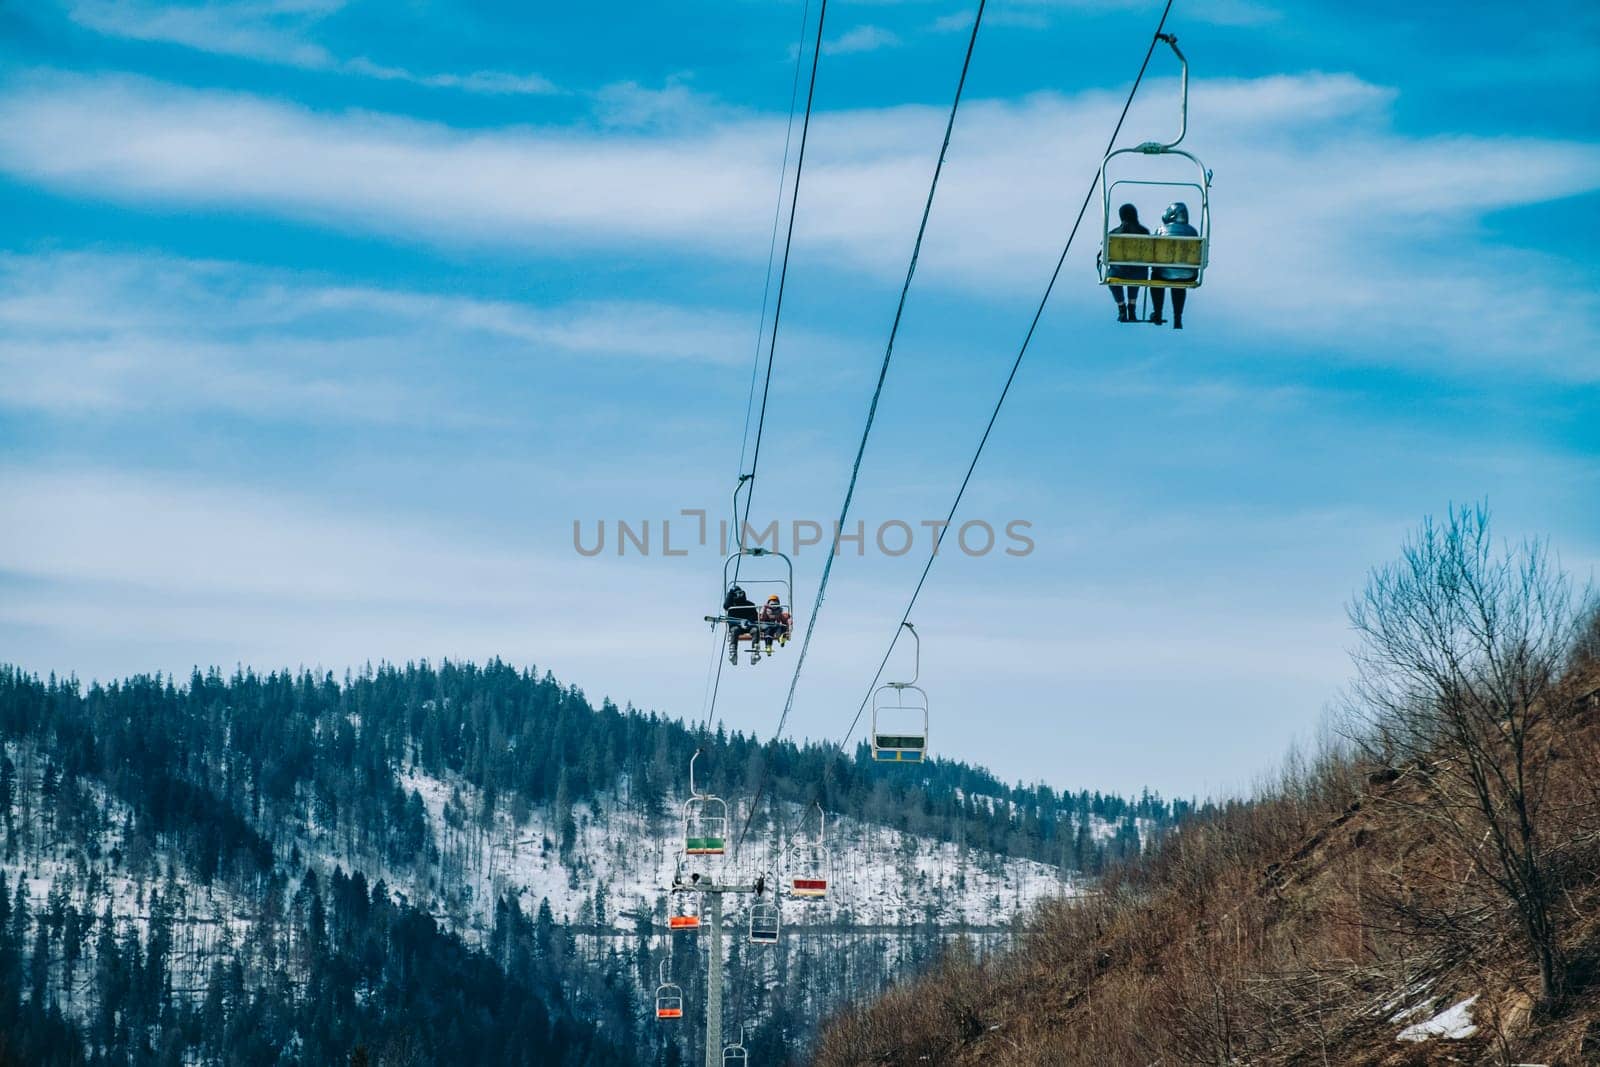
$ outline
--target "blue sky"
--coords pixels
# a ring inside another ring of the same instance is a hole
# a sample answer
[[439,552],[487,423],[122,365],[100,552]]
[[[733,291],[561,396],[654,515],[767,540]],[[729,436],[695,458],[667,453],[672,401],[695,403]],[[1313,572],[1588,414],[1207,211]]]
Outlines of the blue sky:
[[[195,665],[326,666],[449,656],[537,663],[599,695],[692,717],[701,712],[721,560],[714,554],[579,557],[572,522],[663,520],[691,507],[722,514],[736,473],[801,11],[796,3],[556,5],[223,0],[199,6],[37,0],[0,13],[0,650],[26,667],[98,677]],[[1497,5],[1279,4],[1261,0],[1177,0],[1170,23],[1195,66],[1188,143],[1215,170],[1212,267],[1181,332],[1121,326],[1093,275],[1093,240],[1076,247],[959,518],[1032,522],[1034,553],[969,558],[947,548],[917,609],[936,750],[1063,786],[1202,792],[1242,788],[1314,729],[1347,676],[1344,602],[1417,520],[1455,501],[1488,499],[1505,536],[1546,535],[1580,578],[1600,561],[1600,306],[1587,245],[1600,204],[1600,12],[1577,2],[1528,12]],[[993,0],[986,20],[856,500],[866,525],[942,517],[1085,188],[1160,6],[1143,0]],[[939,0],[831,3],[754,517],[759,523],[833,518],[885,339],[973,9]],[[838,738],[849,722],[922,563],[923,539],[907,556],[840,559],[789,726],[797,736]],[[771,732],[792,653],[725,677],[719,713],[731,727]],[[1176,70],[1159,55],[1126,130],[1131,143],[1172,128]],[[815,547],[795,556],[803,622],[823,560]]]

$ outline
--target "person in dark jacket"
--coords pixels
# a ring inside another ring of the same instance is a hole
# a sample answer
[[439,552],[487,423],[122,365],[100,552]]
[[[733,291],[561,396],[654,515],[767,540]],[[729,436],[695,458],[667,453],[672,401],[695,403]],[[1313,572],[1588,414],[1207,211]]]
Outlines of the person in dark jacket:
[[[1149,267],[1112,262],[1108,275],[1111,281],[1109,288],[1119,310],[1119,322],[1139,322],[1137,308],[1137,287],[1115,284],[1117,279],[1144,281],[1150,277]],[[1119,209],[1120,225],[1110,231],[1111,234],[1149,235],[1150,231],[1139,222],[1136,206],[1126,202]]]
[[742,636],[749,636],[753,643],[757,628],[758,609],[740,586],[734,585],[729,589],[724,602],[724,615],[726,619],[731,661],[737,664],[738,644]]
[[[1162,215],[1163,224],[1157,231],[1157,236],[1181,236],[1196,237],[1200,234],[1189,222],[1188,208],[1184,202],[1173,202]],[[1153,269],[1152,280],[1193,281],[1198,272],[1192,267],[1158,267]],[[1187,288],[1172,288],[1173,310],[1173,324],[1175,329],[1183,329],[1182,317],[1187,295]],[[1158,325],[1164,323],[1163,313],[1166,288],[1152,286],[1151,290],[1152,310],[1151,322]]]

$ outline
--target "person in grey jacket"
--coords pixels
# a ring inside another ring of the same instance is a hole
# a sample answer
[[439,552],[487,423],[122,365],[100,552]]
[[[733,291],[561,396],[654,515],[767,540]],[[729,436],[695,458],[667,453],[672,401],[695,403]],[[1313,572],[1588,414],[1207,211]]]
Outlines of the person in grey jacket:
[[[1156,236],[1183,236],[1196,237],[1200,234],[1189,222],[1189,213],[1186,203],[1174,202],[1168,206],[1162,216],[1162,225],[1156,232]],[[1197,269],[1190,267],[1157,267],[1152,269],[1152,280],[1191,281],[1197,277]],[[1163,316],[1166,287],[1152,286],[1151,295],[1153,309],[1150,321],[1155,324],[1163,324],[1165,320]],[[1173,308],[1173,324],[1175,329],[1183,329],[1182,317],[1187,295],[1187,288],[1172,288]]]

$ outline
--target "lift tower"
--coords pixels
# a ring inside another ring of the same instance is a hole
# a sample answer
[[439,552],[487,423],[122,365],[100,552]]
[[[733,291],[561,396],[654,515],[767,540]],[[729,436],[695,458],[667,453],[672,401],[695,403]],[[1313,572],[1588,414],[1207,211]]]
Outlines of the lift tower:
[[705,1030],[705,1067],[722,1067],[723,1032],[722,1021],[723,962],[722,935],[723,897],[729,894],[757,894],[755,883],[716,883],[705,876],[694,882],[673,884],[672,892],[690,892],[700,894],[706,906],[703,910],[709,920],[709,933]]

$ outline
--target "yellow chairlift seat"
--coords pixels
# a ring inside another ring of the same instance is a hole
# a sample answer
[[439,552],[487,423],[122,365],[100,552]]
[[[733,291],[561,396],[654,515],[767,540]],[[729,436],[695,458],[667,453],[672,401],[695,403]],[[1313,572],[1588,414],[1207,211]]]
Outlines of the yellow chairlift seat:
[[1192,288],[1198,286],[1199,278],[1179,279],[1123,276],[1118,267],[1140,268],[1142,273],[1151,268],[1198,268],[1203,265],[1205,256],[1205,239],[1197,236],[1108,234],[1106,238],[1108,266],[1106,272],[1106,283],[1127,286],[1152,286],[1172,288]]
[[[1129,287],[1197,288],[1202,284],[1209,260],[1211,171],[1194,155],[1178,147],[1186,136],[1189,66],[1173,35],[1163,34],[1158,39],[1167,43],[1182,65],[1181,81],[1180,130],[1171,142],[1152,141],[1110,151],[1103,160],[1099,176],[1102,207],[1102,237],[1098,266],[1101,284]],[[1192,223],[1198,232],[1194,235],[1117,233],[1116,204],[1142,190],[1160,190],[1170,198],[1182,197],[1185,203],[1197,201]],[[1184,161],[1196,174],[1188,179],[1161,175],[1148,169],[1156,158]],[[1184,270],[1190,278],[1129,277],[1118,270],[1134,268],[1137,275],[1165,270]],[[1138,176],[1113,177],[1114,163],[1139,161]]]

